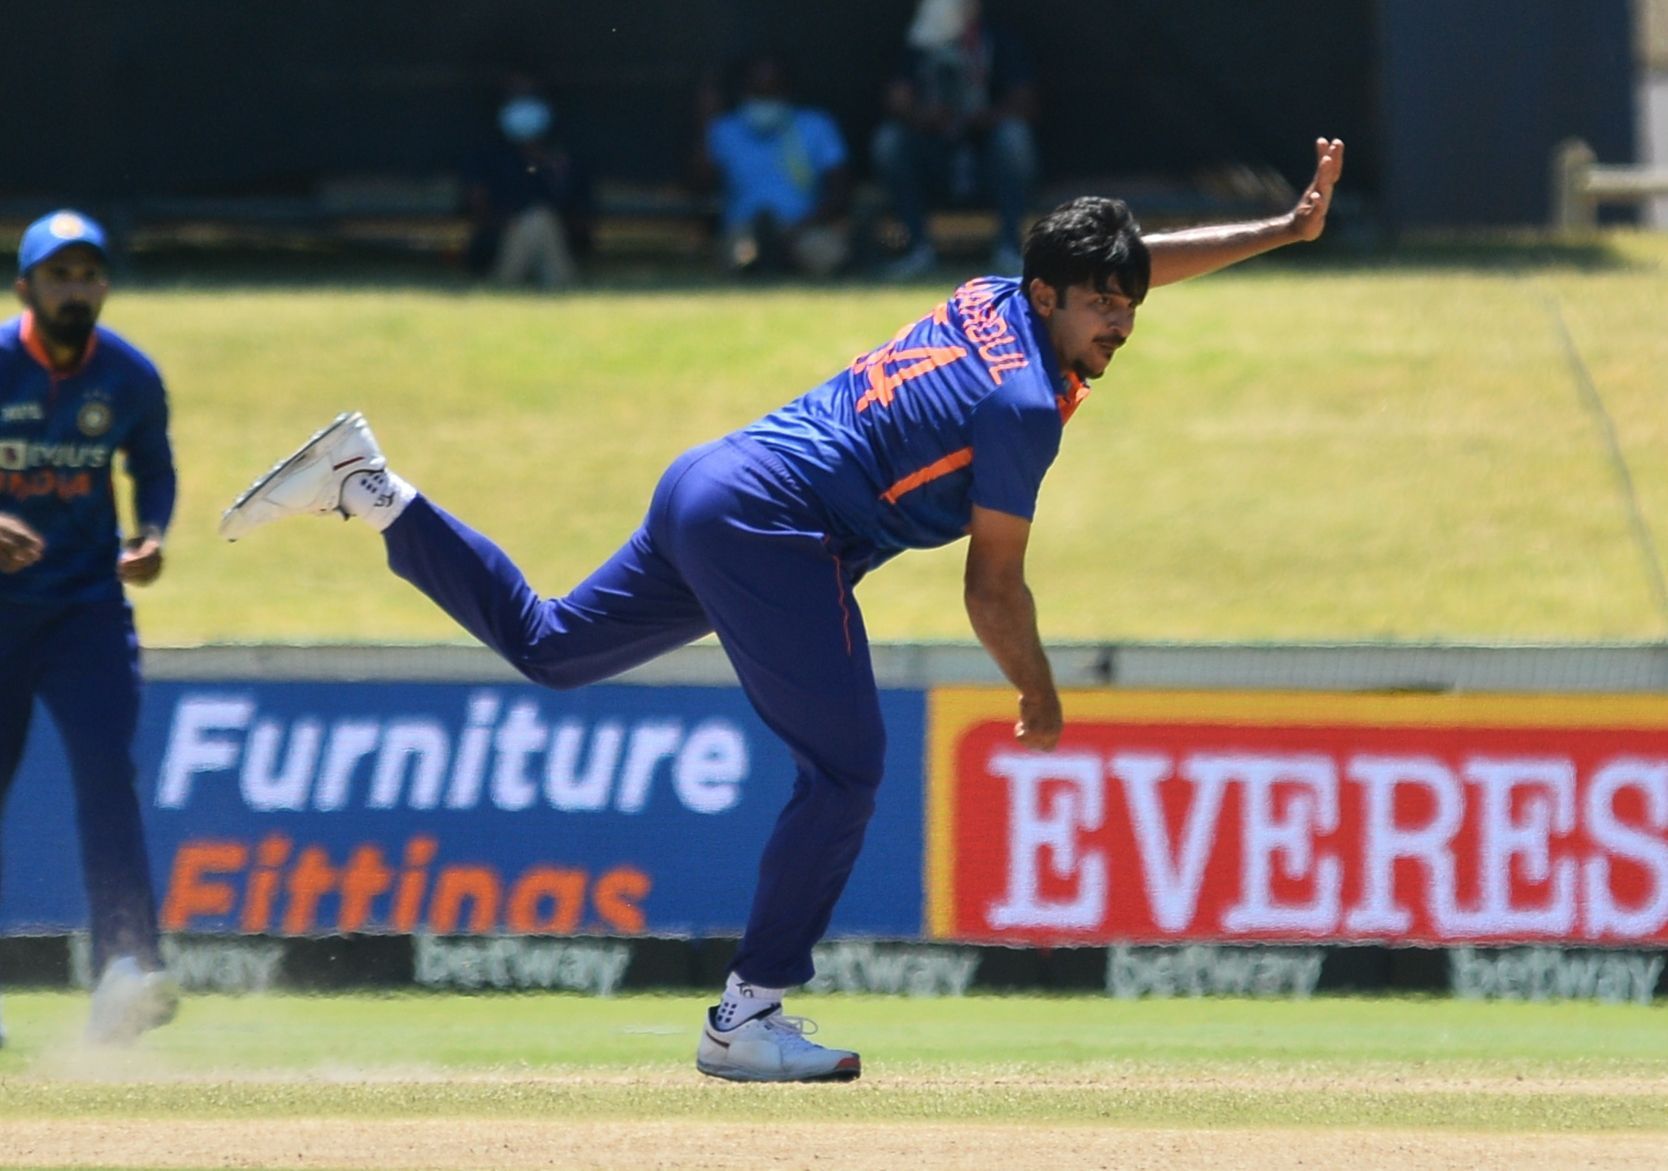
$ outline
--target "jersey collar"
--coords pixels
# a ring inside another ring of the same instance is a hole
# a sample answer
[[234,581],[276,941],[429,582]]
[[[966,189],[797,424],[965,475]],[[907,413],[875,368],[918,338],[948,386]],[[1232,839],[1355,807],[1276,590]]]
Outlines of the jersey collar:
[[1090,395],[1090,385],[1074,372],[1067,372],[1063,379],[1066,389],[1056,396],[1063,424],[1068,422],[1078,407]]

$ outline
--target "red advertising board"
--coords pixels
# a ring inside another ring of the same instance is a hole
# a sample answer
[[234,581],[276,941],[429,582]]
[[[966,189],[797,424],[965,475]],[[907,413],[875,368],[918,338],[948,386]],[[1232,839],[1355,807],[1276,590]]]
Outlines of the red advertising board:
[[1027,942],[1360,941],[1442,944],[1545,941],[1630,945],[1668,943],[1668,699],[1618,696],[1478,696],[1084,692],[1065,695],[1068,729],[1052,753],[1027,752],[1013,741],[1014,697],[1001,689],[943,689],[929,700],[928,925],[936,938]]

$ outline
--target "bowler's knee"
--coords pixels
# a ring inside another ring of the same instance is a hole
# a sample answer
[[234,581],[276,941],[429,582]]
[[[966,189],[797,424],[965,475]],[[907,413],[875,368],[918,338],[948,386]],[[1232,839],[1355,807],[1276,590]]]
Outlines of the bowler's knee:
[[826,781],[854,801],[865,802],[872,811],[875,791],[883,779],[885,763],[886,738],[884,730],[877,726],[872,730],[854,731],[824,753],[821,770]]

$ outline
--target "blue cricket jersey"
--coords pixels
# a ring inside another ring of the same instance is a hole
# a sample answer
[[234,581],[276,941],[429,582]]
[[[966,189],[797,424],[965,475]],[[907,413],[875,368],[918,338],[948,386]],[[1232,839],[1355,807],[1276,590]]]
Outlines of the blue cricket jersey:
[[986,277],[967,282],[928,316],[900,331],[887,345],[855,359],[849,368],[741,432],[775,454],[824,506],[836,534],[860,545],[873,565],[902,550],[941,546],[966,534],[973,505],[1031,519],[1042,479],[1057,453],[1064,423],[1088,389],[1075,375],[1061,374],[1042,321],[1035,315],[1015,278]]
[[112,477],[113,456],[120,450],[134,488],[135,515],[139,525],[166,530],[174,508],[176,480],[167,429],[168,411],[165,389],[156,368],[141,352],[112,331],[98,326],[78,368],[54,372],[34,330],[32,316],[26,313],[0,325],[0,511],[21,517],[42,535],[46,549],[40,562],[13,574],[0,574],[0,601],[42,603],[95,601],[121,595],[116,569],[120,537]]

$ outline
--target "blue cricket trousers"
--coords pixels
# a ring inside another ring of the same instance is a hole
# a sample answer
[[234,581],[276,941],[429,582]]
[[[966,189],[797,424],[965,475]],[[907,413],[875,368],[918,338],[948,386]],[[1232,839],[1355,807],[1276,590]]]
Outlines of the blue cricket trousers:
[[128,603],[117,598],[99,602],[63,605],[0,603],[0,802],[11,788],[25,745],[37,696],[59,729],[70,767],[84,881],[90,910],[94,973],[101,972],[108,958],[133,954],[144,968],[160,968],[155,905],[137,791],[132,745],[137,723],[140,689],[138,643]]
[[793,791],[764,849],[755,896],[733,970],[749,982],[769,987],[796,986],[813,976],[812,947],[822,937],[861,848],[884,763],[884,733],[866,636],[847,569],[818,517],[818,510],[769,452],[743,436],[731,436],[684,453],[663,473],[642,526],[619,551],[564,598],[540,598],[500,548],[420,496],[385,532],[390,567],[535,683],[566,689],[602,680],[715,630],[747,695],[767,726],[787,743],[797,764]]

